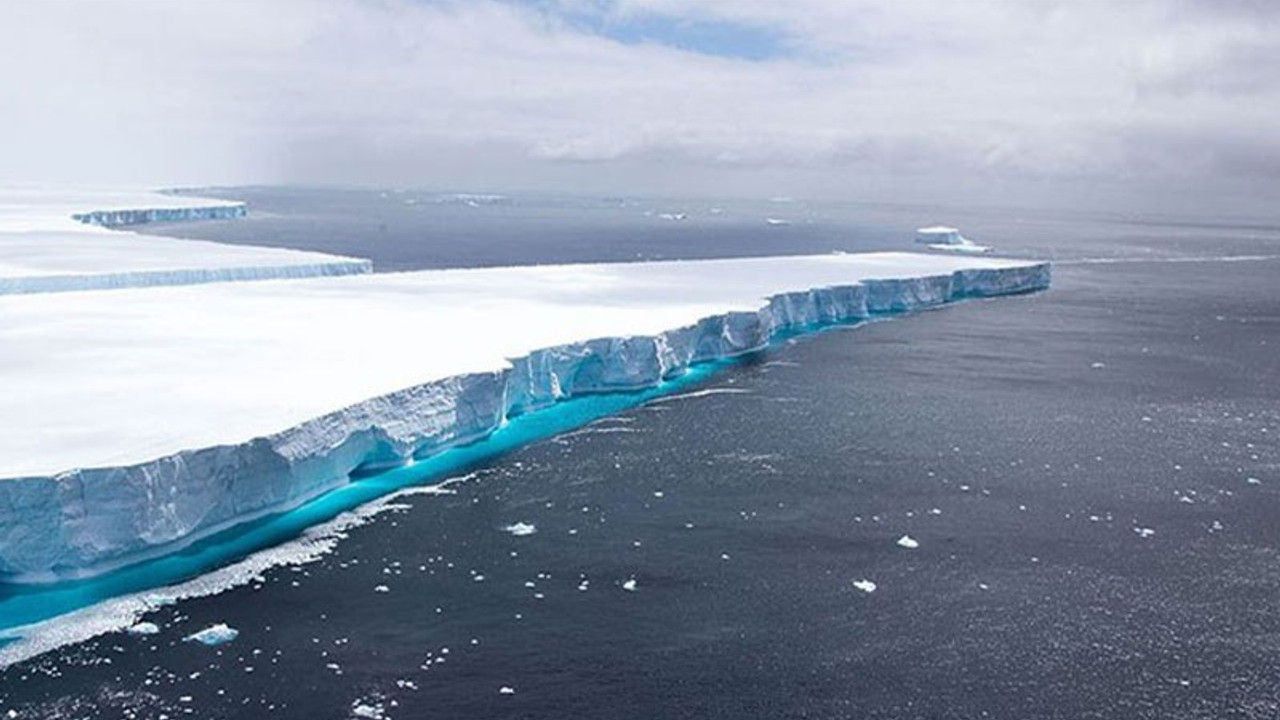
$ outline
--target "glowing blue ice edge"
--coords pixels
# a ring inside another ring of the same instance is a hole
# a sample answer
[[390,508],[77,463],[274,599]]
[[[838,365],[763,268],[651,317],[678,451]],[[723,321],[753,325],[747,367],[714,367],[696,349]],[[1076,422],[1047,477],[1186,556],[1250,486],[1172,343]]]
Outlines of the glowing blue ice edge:
[[[867,321],[970,298],[1029,293],[1048,288],[1051,279],[1048,263],[1010,268],[961,271],[952,275],[896,281],[868,281],[859,285],[777,295],[760,312],[735,315],[767,315],[774,319],[765,340],[705,359],[690,358],[679,374],[638,390],[614,392],[579,389],[579,394],[554,395],[546,404],[529,403],[536,412],[513,413],[494,430],[482,436],[465,439],[416,460],[412,465],[396,468],[341,485],[301,502],[297,507],[251,519],[213,533],[199,534],[153,550],[165,552],[85,579],[60,581],[41,585],[11,583],[0,585],[0,631],[18,628],[96,604],[110,598],[181,582],[300,535],[304,530],[403,487],[437,484],[461,471],[538,440],[545,439],[703,381],[725,366],[793,337],[835,327],[852,327]],[[812,299],[830,293],[847,294],[856,287],[867,303],[862,307],[880,309],[842,318],[835,308]],[[727,315],[708,318],[680,333],[710,324],[725,326]],[[585,348],[617,338],[565,346]],[[973,275],[969,281],[953,282],[962,272]],[[917,291],[930,288],[936,292],[901,292],[908,284]],[[0,482],[0,492],[12,483],[23,483],[23,479]],[[528,365],[538,352],[514,362]],[[949,291],[939,294],[941,280],[945,280]],[[362,466],[358,463],[350,468],[356,475]]]
[[[31,624],[119,596],[174,584],[235,561],[251,553],[295,538],[308,528],[402,488],[439,483],[517,449],[638,406],[646,402],[704,381],[719,370],[739,361],[735,358],[700,365],[681,377],[640,392],[589,395],[567,400],[543,411],[518,416],[480,442],[450,449],[409,466],[393,469],[338,488],[289,511],[252,521],[200,540],[172,554],[135,564],[92,578],[42,585],[0,585],[0,631]],[[17,638],[0,636],[0,645]]]

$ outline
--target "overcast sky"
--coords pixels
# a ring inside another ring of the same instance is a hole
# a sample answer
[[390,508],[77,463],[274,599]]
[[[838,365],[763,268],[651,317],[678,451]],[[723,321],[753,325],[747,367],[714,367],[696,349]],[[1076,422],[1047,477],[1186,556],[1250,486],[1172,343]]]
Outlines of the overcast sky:
[[1280,2],[1273,0],[107,0],[5,0],[0,3],[0,181],[156,184],[325,183],[483,190],[519,189],[1001,203],[1060,201],[1101,206],[1122,203],[1218,213],[1267,207],[1280,192]]

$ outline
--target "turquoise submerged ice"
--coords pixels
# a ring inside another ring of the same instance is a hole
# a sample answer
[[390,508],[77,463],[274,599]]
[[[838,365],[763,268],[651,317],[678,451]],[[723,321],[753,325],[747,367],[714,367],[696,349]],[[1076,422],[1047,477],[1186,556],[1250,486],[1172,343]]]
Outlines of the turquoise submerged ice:
[[1022,261],[880,253],[679,262],[499,268],[0,297],[0,366],[0,572],[17,582],[91,575],[169,552],[225,528],[289,508],[375,473],[486,437],[513,418],[582,394],[648,389],[700,363],[759,349],[780,333],[931,307],[960,299],[1035,291],[1049,286],[1048,265]]

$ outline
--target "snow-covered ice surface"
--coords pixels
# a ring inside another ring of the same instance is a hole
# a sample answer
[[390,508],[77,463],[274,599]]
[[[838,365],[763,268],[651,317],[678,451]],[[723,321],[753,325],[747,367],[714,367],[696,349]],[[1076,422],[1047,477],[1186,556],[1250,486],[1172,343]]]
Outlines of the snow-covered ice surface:
[[147,222],[230,218],[244,215],[244,203],[146,192],[90,191],[72,192],[9,188],[0,193],[0,295],[160,285],[178,285],[224,281],[369,273],[372,265],[366,260],[310,252],[157,237],[111,229],[136,226]]
[[577,394],[651,387],[693,364],[761,348],[778,332],[930,307],[958,299],[1038,290],[1049,285],[1049,266],[1032,262],[880,253],[680,262],[497,268],[0,297],[0,508],[0,571],[20,580],[94,573],[159,552],[253,517],[291,507],[350,481],[353,471],[392,466],[487,436],[509,417]]

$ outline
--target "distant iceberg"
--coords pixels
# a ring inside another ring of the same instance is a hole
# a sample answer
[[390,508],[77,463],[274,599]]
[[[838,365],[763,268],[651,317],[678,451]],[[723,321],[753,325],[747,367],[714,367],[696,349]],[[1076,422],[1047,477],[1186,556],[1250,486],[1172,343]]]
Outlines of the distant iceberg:
[[931,226],[917,229],[915,243],[926,245],[929,249],[948,252],[981,254],[988,252],[992,249],[988,246],[980,245],[964,237],[957,228],[945,226]]
[[459,193],[447,193],[433,196],[433,201],[438,204],[460,204],[475,207],[483,205],[510,204],[511,200],[509,196],[494,194]]

